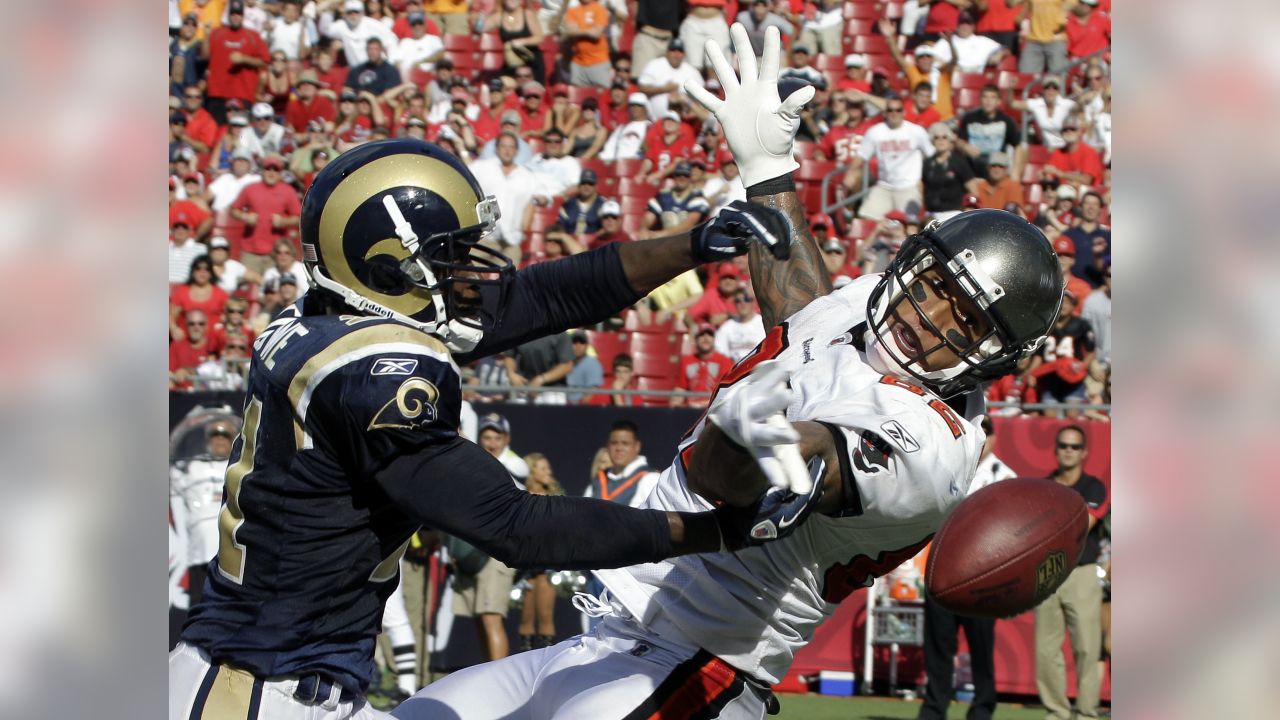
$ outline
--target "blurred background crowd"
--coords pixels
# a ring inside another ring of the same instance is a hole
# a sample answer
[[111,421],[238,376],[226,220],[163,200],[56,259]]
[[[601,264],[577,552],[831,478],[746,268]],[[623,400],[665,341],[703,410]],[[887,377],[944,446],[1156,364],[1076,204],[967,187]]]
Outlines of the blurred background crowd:
[[[1029,218],[1043,229],[1061,258],[1068,286],[1061,317],[1040,353],[989,390],[1001,413],[1061,413],[1042,404],[1085,404],[1068,415],[1106,419],[1110,397],[1111,114],[1110,0],[911,0],[900,2],[813,0],[569,0],[367,0],[170,0],[169,186],[170,389],[239,389],[255,333],[309,289],[297,239],[301,198],[316,173],[336,155],[369,140],[407,136],[431,140],[463,159],[503,210],[490,242],[522,267],[601,246],[688,229],[746,193],[717,123],[682,90],[688,80],[719,89],[700,48],[710,38],[727,48],[731,20],[743,23],[758,53],[766,27],[778,27],[783,40],[784,87],[812,83],[818,92],[801,114],[795,178],[834,284],[884,269],[908,233],[971,208],[1000,208]],[[704,404],[718,377],[765,335],[744,259],[679,276],[609,323],[538,341],[465,369],[474,401],[656,405]]]

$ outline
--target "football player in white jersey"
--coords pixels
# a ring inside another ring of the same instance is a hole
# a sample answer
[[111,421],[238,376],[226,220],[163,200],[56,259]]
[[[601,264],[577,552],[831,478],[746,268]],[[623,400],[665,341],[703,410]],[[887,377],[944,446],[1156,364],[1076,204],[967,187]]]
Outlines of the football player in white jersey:
[[[744,501],[753,490],[743,477],[754,475],[758,488],[774,481],[781,459],[772,446],[796,440],[820,491],[816,513],[790,527],[787,517],[778,521],[781,540],[732,552],[693,555],[597,573],[609,591],[600,598],[576,600],[605,618],[595,633],[459,672],[424,689],[392,713],[398,718],[762,718],[777,705],[767,688],[784,676],[798,650],[845,597],[919,552],[966,492],[983,446],[981,382],[1006,373],[1036,348],[1057,315],[1063,287],[1050,244],[1032,224],[1002,211],[973,211],[909,237],[886,273],[863,277],[832,293],[816,244],[808,234],[790,175],[796,167],[790,151],[800,108],[813,94],[805,87],[780,98],[777,87],[779,37],[769,29],[759,72],[742,26],[733,27],[742,79],[734,75],[718,46],[708,42],[707,52],[727,95],[722,101],[696,87],[685,88],[720,119],[752,200],[783,210],[792,224],[790,260],[777,263],[752,250],[751,271],[768,336],[723,378],[707,415],[694,426],[646,501],[646,507],[685,511]],[[783,427],[768,408],[785,407]]]

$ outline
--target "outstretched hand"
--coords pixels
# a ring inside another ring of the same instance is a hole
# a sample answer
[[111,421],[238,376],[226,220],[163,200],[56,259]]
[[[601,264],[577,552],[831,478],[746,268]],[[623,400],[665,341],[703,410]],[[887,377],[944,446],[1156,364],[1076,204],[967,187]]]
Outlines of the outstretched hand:
[[800,120],[799,109],[814,96],[815,90],[812,86],[803,87],[782,100],[778,91],[779,56],[781,43],[777,27],[766,28],[762,55],[759,66],[743,24],[735,23],[730,31],[739,66],[740,76],[734,72],[720,47],[713,41],[706,41],[705,52],[724,91],[724,100],[715,97],[698,82],[686,81],[685,91],[714,115],[724,128],[725,139],[737,163],[744,186],[750,186],[789,174],[799,167],[793,156],[793,144]]

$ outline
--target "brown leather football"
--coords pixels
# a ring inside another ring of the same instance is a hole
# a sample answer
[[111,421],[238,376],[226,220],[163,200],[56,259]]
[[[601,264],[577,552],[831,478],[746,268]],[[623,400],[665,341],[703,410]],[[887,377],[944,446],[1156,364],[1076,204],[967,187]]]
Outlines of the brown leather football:
[[995,483],[966,498],[950,513],[934,538],[926,569],[926,587],[932,599],[944,608],[958,614],[985,617],[1010,617],[1034,608],[1057,589],[1075,567],[1083,549],[1088,529],[1087,508],[1082,495],[1052,480],[1016,478]]

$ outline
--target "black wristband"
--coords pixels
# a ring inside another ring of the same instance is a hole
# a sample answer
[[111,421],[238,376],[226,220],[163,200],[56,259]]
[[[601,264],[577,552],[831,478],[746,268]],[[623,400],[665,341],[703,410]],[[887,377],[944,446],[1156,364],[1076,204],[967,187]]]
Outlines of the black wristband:
[[789,173],[784,175],[749,186],[746,190],[748,199],[752,198],[773,195],[788,192],[795,192],[796,188],[793,176]]

